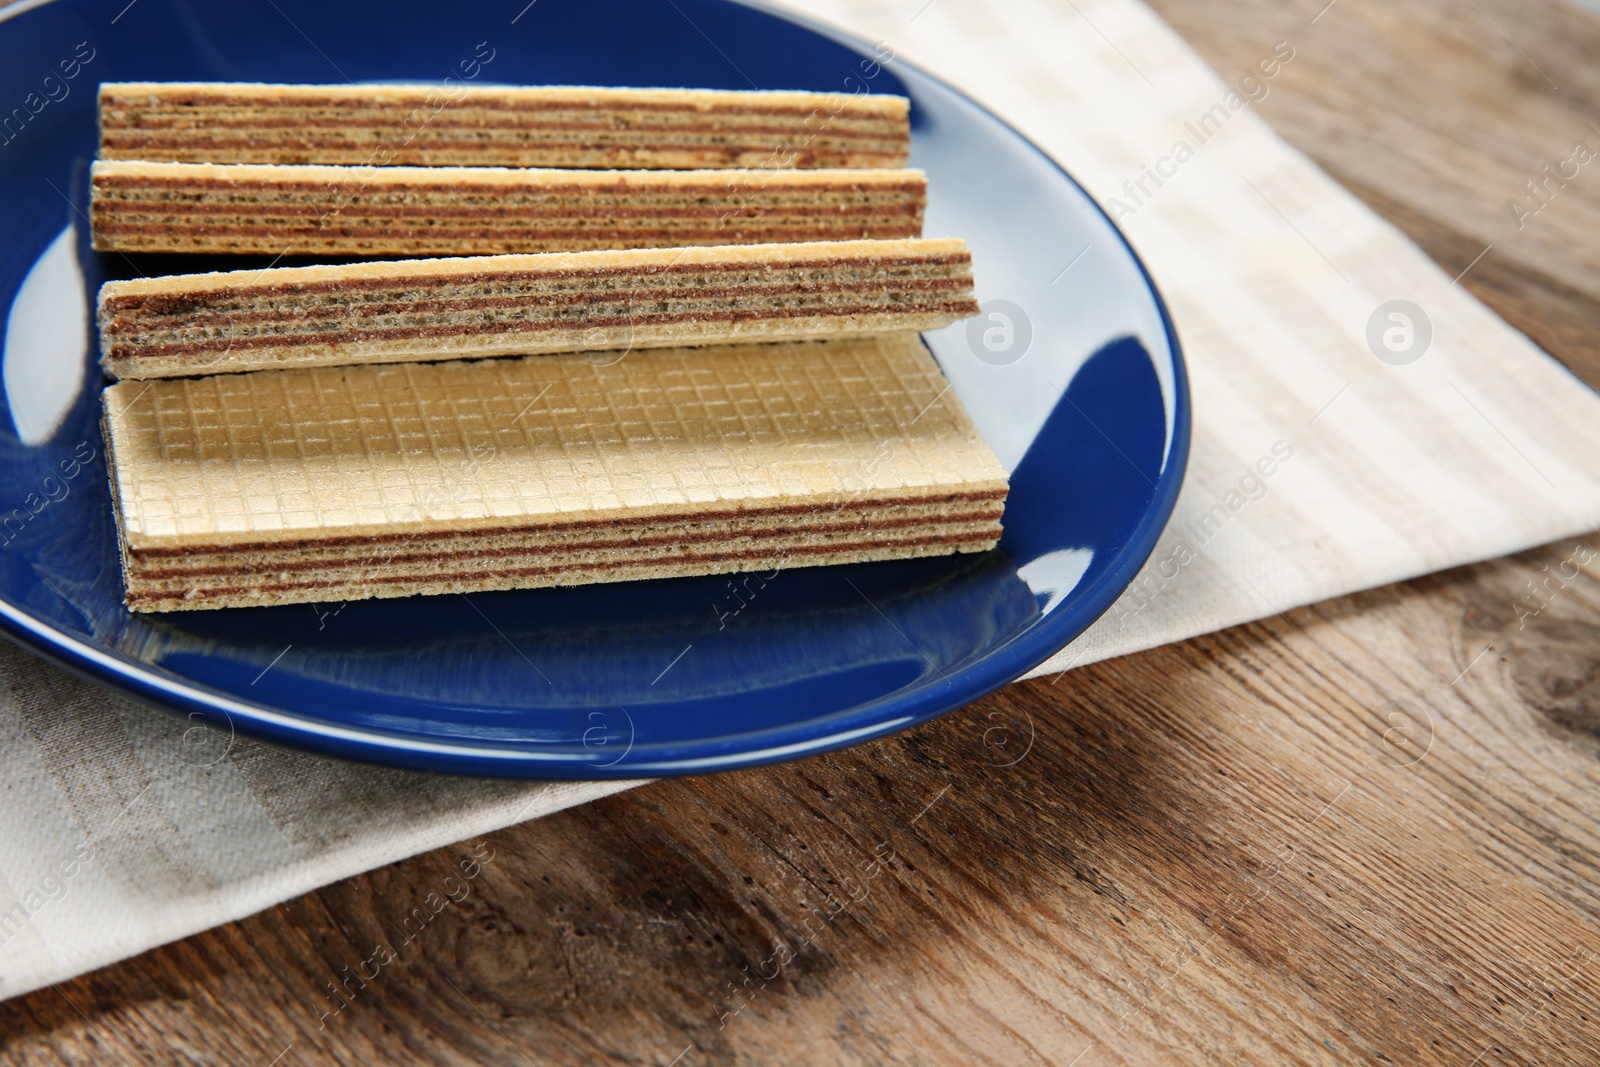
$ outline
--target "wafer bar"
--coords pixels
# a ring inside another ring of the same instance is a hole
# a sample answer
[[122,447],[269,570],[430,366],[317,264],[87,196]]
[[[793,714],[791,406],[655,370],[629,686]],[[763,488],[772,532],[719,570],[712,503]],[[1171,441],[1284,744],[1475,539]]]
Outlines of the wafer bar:
[[91,169],[93,243],[98,251],[142,252],[446,256],[632,248],[920,237],[927,178],[916,170],[654,171],[232,165],[99,161]]
[[988,550],[998,541],[1007,476],[914,332],[778,344],[666,349],[599,368],[575,356],[290,370],[112,385],[105,393],[105,425],[130,609],[157,611],[346,600],[735,572]]
[[833,167],[892,168],[904,166],[909,150],[909,102],[903,97],[873,94],[568,87],[319,86],[224,83],[104,83],[100,90],[100,158],[178,162],[663,169]]
[[305,365],[354,364],[812,338],[855,332],[934,329],[976,313],[969,251],[960,239],[916,239],[611,251],[401,261],[189,275],[106,283],[98,294],[103,366],[116,378],[151,378]]

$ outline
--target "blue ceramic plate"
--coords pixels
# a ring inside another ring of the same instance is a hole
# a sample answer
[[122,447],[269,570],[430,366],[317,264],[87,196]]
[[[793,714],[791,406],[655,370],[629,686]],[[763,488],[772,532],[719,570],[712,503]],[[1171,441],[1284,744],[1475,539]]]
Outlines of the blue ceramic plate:
[[[1010,682],[1072,640],[1113,603],[1151,551],[1177,497],[1189,446],[1189,397],[1179,348],[1161,300],[1134,253],[1082,188],[1012,129],[952,89],[868,44],[726,0],[546,0],[454,5],[394,0],[377,7],[352,0],[23,0],[0,13],[0,307],[6,307],[0,437],[0,623],[14,639],[104,684],[216,725],[323,753],[422,769],[504,776],[589,779],[705,772],[790,759],[865,741],[929,719]],[[135,616],[123,610],[101,435],[91,296],[106,279],[222,267],[214,258],[130,260],[91,252],[86,234],[86,172],[96,148],[95,86],[114,79],[294,82],[441,81],[447,76],[486,83],[782,88],[907,94],[913,102],[914,160],[932,180],[926,232],[970,241],[985,315],[926,338],[954,388],[1013,477],[1001,548],[984,556],[795,570],[738,589],[725,577],[325,605]]]

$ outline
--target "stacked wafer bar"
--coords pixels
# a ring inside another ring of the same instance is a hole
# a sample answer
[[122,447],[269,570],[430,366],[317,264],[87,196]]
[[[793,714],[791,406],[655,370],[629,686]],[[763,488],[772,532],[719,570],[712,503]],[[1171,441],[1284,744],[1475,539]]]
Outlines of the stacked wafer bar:
[[371,255],[454,255],[920,236],[926,181],[920,172],[903,169],[909,150],[909,101],[895,96],[659,89],[260,85],[219,83],[107,83],[100,90],[101,160],[92,171],[94,247],[108,251]]
[[453,255],[916,237],[922,233],[927,178],[917,170],[787,170],[599,171],[448,167],[365,167],[228,165],[101,161],[91,171],[93,245],[102,251],[368,255]]
[[455,257],[200,274],[107,283],[98,297],[103,367],[124,381],[105,391],[105,426],[129,607],[156,611],[357,599],[779,568],[986,550],[998,542],[1007,479],[916,335],[977,312],[969,253],[961,240],[921,240],[926,178],[907,169],[907,102],[899,98],[672,90],[347,88],[241,85],[105,85],[101,92],[102,151],[91,175],[94,246],[100,250]]
[[226,83],[106,83],[100,87],[101,158],[178,162],[660,169],[828,167],[877,168],[904,166],[909,150],[908,101],[897,95],[568,87],[467,87],[270,85]]
[[603,368],[574,356],[297,370],[115,385],[106,391],[106,422],[130,607],[145,611],[343,600],[781,568],[987,550],[997,543],[1007,479],[915,333],[898,333],[798,343],[661,350]]
[[404,261],[219,273],[107,283],[99,295],[102,364],[114,377],[145,378],[307,365],[335,365],[836,336],[851,332],[936,329],[976,312],[970,255],[963,241],[919,239],[596,252]]

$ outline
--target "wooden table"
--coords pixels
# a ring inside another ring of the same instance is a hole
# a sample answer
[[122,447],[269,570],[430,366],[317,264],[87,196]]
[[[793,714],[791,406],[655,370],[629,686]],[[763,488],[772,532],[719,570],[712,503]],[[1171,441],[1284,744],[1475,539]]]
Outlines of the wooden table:
[[[1583,1064],[1600,1062],[1600,552],[1564,544],[1337,601],[1168,648],[1013,687],[928,726],[850,752],[748,773],[665,783],[388,867],[0,1008],[1,1057],[21,1063],[508,1063],[1144,1064],[1171,1063]],[[1338,0],[1308,25],[1325,0],[1157,0],[1156,7],[1226,75],[1286,37],[1299,51],[1259,108],[1279,130],[1418,242],[1467,287],[1593,384],[1600,380],[1600,169],[1589,168],[1520,231],[1505,202],[1578,140],[1600,149],[1600,19],[1560,0]],[[387,962],[371,952],[464,861],[483,863],[470,896],[435,916]],[[1529,590],[1576,553],[1584,573],[1536,598]]]

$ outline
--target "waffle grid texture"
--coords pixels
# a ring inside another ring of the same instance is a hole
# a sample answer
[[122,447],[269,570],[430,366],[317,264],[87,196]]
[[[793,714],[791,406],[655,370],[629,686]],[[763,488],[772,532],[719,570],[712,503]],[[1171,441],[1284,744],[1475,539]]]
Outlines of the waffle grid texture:
[[639,516],[689,518],[706,511],[837,505],[854,501],[902,502],[1004,488],[1004,474],[915,334],[889,334],[822,342],[654,351],[602,368],[575,356],[354,368],[323,368],[112,385],[105,393],[106,418],[118,483],[115,487],[129,549],[219,547],[234,543],[289,543],[329,538],[614,521]]

